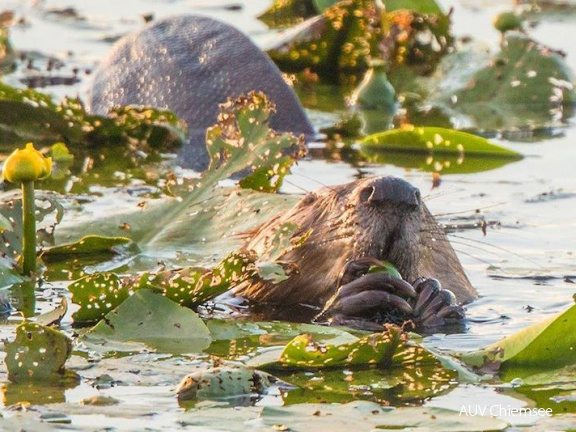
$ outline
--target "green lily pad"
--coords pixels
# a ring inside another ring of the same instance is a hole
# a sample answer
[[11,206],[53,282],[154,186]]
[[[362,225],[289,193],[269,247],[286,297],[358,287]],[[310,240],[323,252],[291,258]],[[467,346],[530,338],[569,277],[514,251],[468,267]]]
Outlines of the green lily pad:
[[432,155],[456,155],[462,158],[469,157],[487,157],[521,159],[521,155],[511,150],[496,145],[481,137],[464,132],[436,127],[419,127],[409,126],[404,128],[383,132],[366,137],[362,142],[362,149],[370,150],[374,148],[391,152],[399,152],[424,153]]
[[189,400],[194,401],[200,400],[228,398],[238,396],[249,396],[255,393],[262,393],[271,383],[268,374],[242,366],[231,367],[227,366],[199,370],[188,375],[181,381],[176,389],[176,393],[179,401]]
[[72,342],[67,336],[58,330],[35,323],[25,321],[16,328],[16,339],[12,342],[5,343],[6,357],[5,361],[8,369],[8,377],[12,382],[57,380],[62,378],[65,373],[64,365],[72,352]]
[[[158,293],[148,290],[139,290],[111,312],[82,338],[85,342],[105,348],[108,341],[131,342],[140,342],[151,348],[165,352],[186,353],[197,353],[209,346],[211,340],[209,330],[195,312],[187,308],[182,307]],[[113,345],[115,350],[117,345]]]
[[426,104],[441,108],[449,115],[470,126],[485,130],[502,130],[533,129],[557,125],[573,113],[576,100],[576,93],[573,86],[574,80],[573,74],[560,53],[538,43],[526,36],[515,32],[509,32],[503,42],[501,51],[488,60],[483,53],[465,52],[447,56],[440,68],[443,72],[432,78],[426,85],[431,91]]
[[546,369],[560,368],[576,364],[576,338],[572,330],[576,324],[576,306],[572,306],[567,311],[529,327],[481,350],[463,354],[462,359],[465,363],[478,367],[499,368],[503,377],[510,379],[517,377],[525,377]]
[[131,247],[136,249],[135,252],[139,252],[137,248],[128,237],[108,237],[93,235],[88,235],[81,238],[78,242],[51,247],[44,250],[42,256],[46,260],[69,260],[71,256],[78,255],[101,255],[108,256],[123,253]]
[[318,344],[311,335],[306,334],[295,337],[283,350],[278,363],[278,368],[299,368],[304,369],[367,365],[378,365],[383,368],[391,365],[393,357],[397,350],[403,346],[403,340],[401,330],[391,327],[388,331],[382,333],[369,335],[349,343],[335,345],[331,344]]
[[254,259],[253,255],[242,253],[234,253],[222,260],[220,264],[211,269],[199,267],[189,267],[179,270],[168,270],[157,272],[147,272],[133,276],[120,277],[114,273],[98,273],[86,276],[69,285],[69,289],[72,294],[72,301],[81,307],[73,314],[75,323],[95,322],[118,306],[133,293],[142,289],[151,289],[183,306],[192,307],[207,301],[229,290],[233,285],[241,283],[255,274],[253,263]]
[[267,51],[270,56],[283,71],[290,72],[297,72],[309,69],[318,74],[327,81],[338,82],[343,74],[359,74],[367,70],[369,66],[370,58],[379,56],[377,46],[381,38],[382,30],[375,4],[373,0],[346,0],[336,4],[324,12],[320,17],[311,19],[294,29],[277,44]]

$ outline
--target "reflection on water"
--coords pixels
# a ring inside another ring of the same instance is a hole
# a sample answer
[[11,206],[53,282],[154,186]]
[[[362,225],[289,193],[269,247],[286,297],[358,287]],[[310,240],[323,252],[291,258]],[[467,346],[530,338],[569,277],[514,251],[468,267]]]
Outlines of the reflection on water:
[[[452,242],[481,298],[466,307],[469,319],[466,334],[432,335],[425,341],[433,347],[463,350],[479,348],[560,311],[572,304],[576,271],[576,178],[574,171],[576,132],[571,119],[568,126],[541,129],[535,133],[522,130],[494,135],[494,140],[526,156],[522,161],[506,164],[504,160],[496,160],[488,166],[487,161],[459,161],[453,158],[430,159],[400,154],[370,155],[368,162],[356,158],[327,158],[325,148],[314,147],[311,160],[301,161],[285,182],[284,192],[300,193],[325,185],[338,184],[369,175],[396,175],[407,179],[420,188],[432,213],[452,215],[441,220],[445,223],[467,223],[471,221],[498,221],[483,233],[480,228],[452,234]],[[206,6],[206,2],[189,0],[152,2],[139,0],[84,2],[77,7],[86,19],[81,21],[46,15],[43,8],[69,6],[65,0],[46,1],[38,3],[4,0],[2,7],[15,9],[17,15],[26,17],[26,25],[16,26],[12,31],[14,47],[37,53],[35,63],[45,68],[51,55],[64,61],[63,72],[92,69],[110,47],[109,41],[142,25],[142,15],[152,12],[157,19],[172,14],[194,11],[214,16],[239,27],[261,41],[270,37],[264,25],[253,18],[270,3],[265,0],[237,1],[243,5],[241,12],[218,8],[224,1],[215,2],[211,8],[194,9],[200,4]],[[512,2],[488,2],[485,9],[464,8],[457,0],[444,0],[443,4],[454,7],[455,34],[482,38],[495,47],[500,37],[490,24],[492,15]],[[534,30],[534,36],[544,43],[567,52],[566,62],[576,71],[576,52],[573,42],[576,32],[573,19],[555,17],[544,21]],[[319,128],[331,123],[346,109],[346,95],[340,90],[325,88],[315,92],[301,91],[302,102],[311,108],[311,117]],[[120,386],[107,390],[108,394],[122,399],[124,403],[139,403],[148,409],[162,395],[161,405],[167,412],[177,410],[175,400],[166,396],[175,377],[170,377],[160,386],[143,391],[145,377],[135,386]],[[531,389],[510,391],[503,401],[509,404],[527,397],[541,406],[575,411],[570,394],[553,401],[546,389]],[[58,84],[48,90],[58,96],[78,93],[85,97],[90,75],[79,73],[80,82],[71,87]],[[461,390],[439,398],[433,404],[458,410],[464,396]],[[101,413],[84,414],[70,417],[78,427],[105,420]],[[91,396],[95,388],[83,385],[79,390],[65,392],[67,399],[75,402],[81,399],[74,391]],[[106,203],[110,208],[133,204],[134,200],[126,200],[120,192]],[[9,404],[23,389],[12,384],[4,389],[5,404]],[[424,124],[447,126],[437,123],[447,119],[411,113]],[[107,425],[123,428],[131,427],[130,421],[107,418]],[[53,402],[62,401],[65,388],[48,392]],[[5,78],[8,83],[16,85],[27,72],[22,70],[18,74]],[[430,173],[438,165],[443,166],[439,186]],[[476,396],[478,400],[494,398],[496,391],[492,389]],[[127,183],[114,178],[112,172],[110,187]],[[469,387],[465,392],[482,392],[479,387]],[[88,182],[81,192],[89,191],[92,183]]]

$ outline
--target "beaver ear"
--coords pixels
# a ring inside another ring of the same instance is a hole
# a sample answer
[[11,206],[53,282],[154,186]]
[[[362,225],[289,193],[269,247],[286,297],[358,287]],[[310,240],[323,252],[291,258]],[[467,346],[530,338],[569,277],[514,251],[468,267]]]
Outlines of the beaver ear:
[[361,190],[359,197],[360,203],[364,203],[369,201],[373,195],[375,191],[375,189],[372,185]]

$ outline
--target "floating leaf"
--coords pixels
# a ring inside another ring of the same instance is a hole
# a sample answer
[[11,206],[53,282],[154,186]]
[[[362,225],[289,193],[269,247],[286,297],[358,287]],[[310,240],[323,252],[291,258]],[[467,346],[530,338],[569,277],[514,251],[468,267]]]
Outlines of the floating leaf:
[[311,336],[307,334],[297,336],[287,345],[280,356],[279,363],[283,368],[319,368],[367,365],[378,365],[382,367],[390,366],[394,355],[404,342],[401,331],[392,327],[387,331],[382,333],[369,335],[351,343],[338,345],[318,345]]
[[[277,134],[268,127],[268,118],[273,107],[262,94],[254,94],[231,101],[221,108],[220,123],[208,131],[208,150],[211,160],[211,166],[201,177],[186,185],[185,190],[176,191],[181,197],[177,200],[165,201],[130,213],[111,215],[96,221],[92,218],[58,233],[62,241],[69,242],[77,239],[80,232],[83,236],[87,231],[102,235],[114,236],[122,234],[131,238],[144,251],[152,254],[167,249],[173,252],[176,247],[195,254],[197,258],[215,258],[210,254],[211,250],[223,251],[216,258],[234,250],[241,242],[236,234],[250,229],[269,218],[264,210],[268,208],[278,210],[290,207],[296,198],[285,195],[258,194],[236,188],[225,189],[218,187],[220,182],[236,173],[249,171],[244,184],[262,190],[275,190],[281,183],[281,178],[284,174],[274,167],[289,160],[293,163],[303,149],[303,142],[291,134]],[[275,173],[279,178],[265,179],[261,170]],[[127,222],[132,228],[128,233],[118,228]]]
[[459,120],[459,123],[486,130],[505,130],[532,129],[558,125],[572,114],[576,96],[573,86],[573,75],[561,54],[548,47],[540,44],[522,34],[511,32],[504,39],[501,51],[491,58],[473,51],[458,53],[447,57],[441,66],[442,72],[426,83],[431,92],[426,101],[427,105],[441,108],[449,115]]
[[143,289],[151,289],[174,301],[183,306],[193,307],[205,302],[227,291],[233,286],[242,282],[254,276],[254,258],[251,254],[239,253],[232,253],[212,269],[197,267],[190,267],[179,270],[168,270],[157,272],[146,272],[140,275],[121,277],[113,273],[99,273],[83,277],[69,285],[69,289],[72,294],[72,301],[81,307],[72,315],[76,323],[97,321],[119,305],[134,292]]
[[379,133],[365,138],[362,142],[362,148],[369,150],[374,148],[400,152],[424,153],[432,155],[441,154],[448,154],[457,155],[462,158],[469,157],[493,157],[519,159],[523,156],[515,152],[496,145],[481,137],[460,131],[434,127],[420,127],[408,126],[403,128]]
[[8,370],[8,377],[12,382],[53,380],[62,378],[65,372],[64,365],[66,361],[70,356],[72,351],[72,344],[70,339],[60,331],[35,323],[25,321],[16,328],[16,339],[12,342],[5,343],[6,357],[6,363]]
[[371,163],[384,164],[388,164],[404,168],[415,169],[425,172],[439,172],[443,175],[448,174],[465,174],[481,172],[500,168],[521,159],[490,157],[462,157],[459,155],[444,154],[406,153],[381,149],[376,146],[364,146],[361,151],[362,155]]
[[66,297],[62,297],[61,304],[54,309],[45,313],[39,315],[34,318],[34,322],[35,322],[44,326],[48,326],[59,325],[61,321],[66,314],[68,310],[68,302]]
[[189,309],[178,305],[160,294],[147,290],[139,290],[110,313],[83,337],[85,341],[106,348],[107,340],[125,342],[141,342],[152,348],[158,349],[165,352],[192,353],[200,352],[210,345],[210,332],[196,313]]
[[478,367],[498,368],[510,378],[529,375],[543,369],[559,368],[576,364],[576,338],[573,331],[576,325],[576,306],[572,306],[567,311],[529,327],[481,350],[462,355],[462,360],[471,365]]
[[73,315],[74,322],[93,322],[97,321],[123,302],[130,294],[130,287],[123,284],[121,278],[117,275],[113,273],[100,273],[84,277],[70,284],[68,288],[72,295],[72,302],[81,306]]
[[136,249],[134,252],[138,252],[137,248],[128,237],[108,237],[93,235],[87,235],[77,242],[69,244],[65,244],[45,249],[42,255],[44,259],[49,261],[60,260],[68,260],[75,255],[101,255],[108,256],[123,253],[129,248]]
[[232,367],[225,367],[219,367],[199,370],[188,375],[181,381],[176,389],[176,393],[179,401],[190,400],[194,401],[198,400],[228,398],[238,396],[249,396],[255,393],[262,393],[270,384],[270,376],[266,373],[250,369],[242,366]]

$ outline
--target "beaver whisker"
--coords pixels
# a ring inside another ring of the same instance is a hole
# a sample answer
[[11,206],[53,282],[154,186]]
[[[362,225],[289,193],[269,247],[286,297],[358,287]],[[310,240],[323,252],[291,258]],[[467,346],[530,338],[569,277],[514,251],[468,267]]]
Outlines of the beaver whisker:
[[538,263],[523,256],[508,249],[479,240],[475,239],[468,238],[456,235],[457,234],[450,234],[450,238],[451,237],[468,240],[472,242],[478,243],[484,245],[503,251],[523,260],[532,264],[540,268],[545,268]]
[[459,249],[454,248],[455,251],[460,255],[462,255],[467,256],[485,264],[489,266],[491,266],[494,264],[490,262],[476,256],[470,253],[465,252]]
[[439,217],[443,217],[461,214],[470,213],[476,213],[480,211],[480,210],[484,210],[500,206],[506,204],[505,202],[500,202],[502,203],[498,203],[486,206],[480,207],[478,207],[472,210],[466,210],[454,212],[442,213],[434,214],[434,217],[438,218]]

